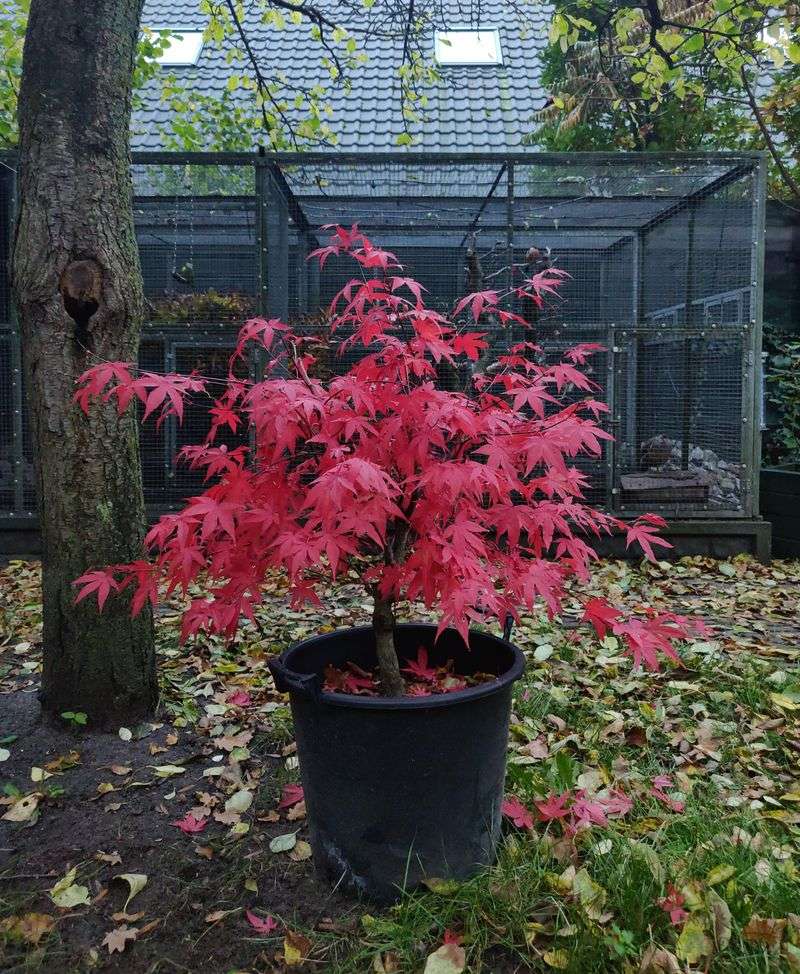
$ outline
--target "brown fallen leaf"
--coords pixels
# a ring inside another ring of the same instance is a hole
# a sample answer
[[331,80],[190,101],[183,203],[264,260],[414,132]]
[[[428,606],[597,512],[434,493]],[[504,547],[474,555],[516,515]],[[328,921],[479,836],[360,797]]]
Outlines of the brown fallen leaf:
[[742,936],[748,941],[754,943],[762,943],[774,948],[780,944],[787,921],[783,919],[767,918],[753,915],[742,931]]
[[102,942],[102,946],[107,946],[109,954],[116,952],[122,953],[126,948],[127,943],[136,939],[138,935],[138,929],[131,928],[126,925],[122,925],[107,933]]
[[129,914],[124,910],[112,914],[112,919],[118,923],[132,923],[137,922],[143,918],[146,912],[142,911],[134,914]]
[[110,769],[114,775],[123,776],[130,774],[132,772],[132,768],[128,766],[117,764],[112,764]]
[[306,808],[305,801],[301,801],[289,809],[286,815],[287,821],[295,821],[303,819],[306,817]]
[[644,950],[639,969],[639,974],[680,974],[681,968],[678,959],[669,951],[652,944]]
[[19,917],[8,917],[0,922],[0,932],[6,933],[13,937],[20,938],[33,945],[37,945],[44,935],[50,932],[55,923],[55,918],[49,914],[35,913],[29,913]]
[[213,911],[206,915],[205,920],[208,923],[214,923],[218,922],[228,915],[238,912],[241,908],[233,908],[233,909]]
[[400,971],[399,957],[396,953],[389,951],[384,953],[377,953],[373,959],[373,970],[374,974],[395,974]]
[[31,821],[37,813],[38,806],[41,795],[38,793],[32,793],[16,800],[9,810],[2,816],[3,820],[20,823]]
[[113,851],[112,853],[106,853],[99,849],[95,854],[94,858],[99,861],[112,865],[121,864],[122,860],[121,857],[117,851]]
[[165,739],[166,745],[172,746],[178,743],[178,735],[171,732],[166,735]]
[[195,852],[199,855],[209,860],[213,859],[214,853],[212,847],[208,846],[198,846],[200,845],[194,847]]

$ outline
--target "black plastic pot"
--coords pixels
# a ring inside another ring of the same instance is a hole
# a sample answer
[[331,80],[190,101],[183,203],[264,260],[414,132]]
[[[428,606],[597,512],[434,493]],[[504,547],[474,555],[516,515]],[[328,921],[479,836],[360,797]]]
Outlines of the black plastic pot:
[[435,626],[409,623],[395,627],[396,648],[401,661],[416,657],[419,646],[424,644],[434,665],[453,659],[458,673],[497,673],[497,679],[461,691],[426,697],[364,697],[320,691],[325,665],[343,666],[348,660],[368,669],[376,665],[372,627],[342,630],[301,642],[270,663],[278,690],[290,693],[300,765],[315,862],[333,882],[384,903],[396,899],[401,890],[415,887],[425,878],[464,879],[493,860],[500,830],[512,685],[521,675],[525,661],[519,649],[505,640],[484,632],[471,632],[469,649],[454,630],[446,630],[434,644]]

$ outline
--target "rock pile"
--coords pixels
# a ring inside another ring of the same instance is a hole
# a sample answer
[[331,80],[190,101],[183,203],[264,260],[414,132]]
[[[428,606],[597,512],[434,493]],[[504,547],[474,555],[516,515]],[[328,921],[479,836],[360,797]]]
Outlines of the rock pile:
[[[689,470],[703,471],[709,475],[709,505],[721,509],[735,509],[741,506],[742,498],[742,465],[722,459],[715,451],[690,444],[689,453]],[[641,444],[640,457],[643,469],[655,471],[681,470],[682,441],[659,434]]]

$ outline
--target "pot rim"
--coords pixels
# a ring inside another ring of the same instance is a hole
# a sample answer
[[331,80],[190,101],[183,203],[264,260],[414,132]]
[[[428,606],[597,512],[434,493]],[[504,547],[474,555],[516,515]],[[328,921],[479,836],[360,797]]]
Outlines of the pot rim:
[[[309,637],[291,646],[268,663],[277,683],[283,682],[289,691],[308,697],[321,704],[373,711],[424,710],[467,704],[505,689],[521,677],[525,666],[525,658],[521,650],[513,643],[493,633],[471,628],[468,634],[491,640],[511,653],[512,659],[510,666],[494,679],[466,689],[443,694],[433,694],[429,696],[375,697],[326,691],[321,690],[319,675],[295,673],[287,663],[293,655],[308,645],[341,638],[347,634],[372,632],[372,625],[347,627]],[[438,627],[434,624],[420,622],[397,623],[395,630],[415,628],[429,630],[434,636]],[[285,676],[301,678],[296,681],[288,682]]]

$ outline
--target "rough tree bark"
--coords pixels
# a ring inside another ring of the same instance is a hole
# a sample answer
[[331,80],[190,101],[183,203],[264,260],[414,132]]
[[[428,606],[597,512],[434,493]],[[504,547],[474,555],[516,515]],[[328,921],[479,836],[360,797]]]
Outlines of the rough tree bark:
[[375,589],[374,595],[373,630],[375,635],[378,670],[382,691],[385,696],[403,696],[405,684],[400,671],[394,640],[395,621],[393,603],[390,599],[381,598]]
[[72,581],[87,569],[139,558],[145,521],[135,416],[118,417],[113,406],[94,405],[87,419],[72,402],[76,377],[88,366],[103,360],[136,361],[143,300],[140,268],[133,225],[129,143],[132,79],[142,0],[33,0],[26,34],[19,105],[19,209],[13,265],[13,283],[19,313],[35,449],[43,550],[44,644],[43,705],[48,712],[85,711],[96,724],[131,718],[151,711],[157,698],[152,617],[148,610],[131,620],[127,598],[110,599],[102,615],[88,602],[75,606]]

